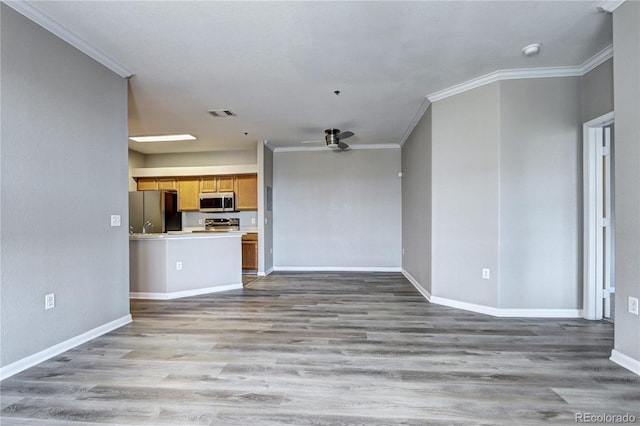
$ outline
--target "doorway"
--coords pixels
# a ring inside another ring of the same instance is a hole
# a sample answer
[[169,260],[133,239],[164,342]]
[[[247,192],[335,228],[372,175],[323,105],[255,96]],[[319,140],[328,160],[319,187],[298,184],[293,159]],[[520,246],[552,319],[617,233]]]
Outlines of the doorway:
[[596,320],[605,319],[613,322],[615,311],[614,303],[615,285],[615,247],[614,240],[615,236],[614,185],[614,117],[612,112],[583,124],[584,148],[584,318]]

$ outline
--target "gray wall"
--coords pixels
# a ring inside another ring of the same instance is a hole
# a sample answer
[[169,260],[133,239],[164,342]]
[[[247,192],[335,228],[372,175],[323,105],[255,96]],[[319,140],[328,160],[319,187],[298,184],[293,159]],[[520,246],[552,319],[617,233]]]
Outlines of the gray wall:
[[264,240],[263,249],[264,254],[263,273],[273,268],[273,217],[273,205],[271,212],[267,208],[267,187],[271,187],[271,193],[273,198],[273,182],[274,152],[264,145],[263,158],[264,188],[263,186],[265,204],[264,205],[264,214],[266,221],[264,225],[264,231],[260,238]]
[[[129,314],[127,203],[127,96],[126,81],[3,4],[1,8],[2,116],[1,145],[1,296],[0,365],[4,366]],[[44,311],[44,295],[52,292],[56,294],[56,308]],[[121,227],[110,227],[110,214],[121,214],[123,223]]]
[[586,122],[610,112],[614,109],[613,69],[613,59],[609,59],[583,76],[582,79],[582,90],[581,94],[582,104],[582,122]]
[[[500,130],[499,83],[494,83],[432,103],[432,294],[444,298],[492,307],[498,307],[499,275],[498,271]],[[482,268],[491,269],[491,280],[482,280]]]
[[582,305],[582,152],[580,105],[580,77],[566,77],[502,81],[500,88],[500,308],[570,309],[580,309]]
[[[581,77],[501,81],[491,84],[433,103],[403,147],[403,243],[405,253],[403,266],[432,296],[491,307],[513,309],[580,309],[582,300],[581,239],[582,180],[581,117]],[[490,268],[491,279],[482,279],[482,268]]]
[[136,180],[132,176],[132,170],[136,168],[141,168],[145,167],[145,155],[141,153],[132,150],[128,150],[128,162],[129,178],[128,183],[129,191],[137,191],[137,184]]
[[627,1],[614,11],[613,22],[615,52],[614,65],[615,99],[615,165],[616,255],[616,289],[615,302],[617,308],[615,318],[615,350],[640,362],[640,317],[626,312],[628,296],[640,297],[640,184],[640,105],[640,3]]
[[257,153],[255,149],[250,150],[232,151],[195,152],[183,153],[161,154],[147,154],[145,157],[145,167],[151,168],[158,167],[186,167],[209,166],[219,166],[249,164],[257,164]]
[[375,150],[354,150],[339,152],[330,151],[274,152],[274,267],[349,268],[401,268],[401,181],[397,175],[401,165],[400,149],[379,149]]
[[404,252],[402,259],[402,268],[417,281],[424,290],[431,293],[431,223],[432,217],[431,208],[431,168],[432,160],[431,156],[432,142],[432,111],[430,106],[402,147],[402,244]]

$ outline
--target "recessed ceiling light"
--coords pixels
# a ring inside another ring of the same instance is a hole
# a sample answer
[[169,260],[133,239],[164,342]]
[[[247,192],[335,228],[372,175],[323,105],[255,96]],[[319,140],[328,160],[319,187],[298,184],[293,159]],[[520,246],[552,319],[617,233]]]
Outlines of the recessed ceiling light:
[[181,141],[196,140],[196,137],[190,134],[174,134],[172,135],[168,135],[146,136],[130,137],[128,138],[136,142],[166,142]]
[[522,52],[525,56],[529,57],[537,55],[540,51],[541,45],[536,43],[537,44],[532,44],[528,45],[523,48]]

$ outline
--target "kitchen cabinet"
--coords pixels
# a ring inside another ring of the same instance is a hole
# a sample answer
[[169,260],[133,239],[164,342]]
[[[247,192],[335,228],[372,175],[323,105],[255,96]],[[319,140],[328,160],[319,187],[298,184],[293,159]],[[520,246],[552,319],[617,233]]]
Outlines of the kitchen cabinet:
[[257,210],[257,188],[257,175],[254,174],[250,175],[236,175],[235,180],[235,184],[236,210]]
[[158,178],[157,180],[157,184],[158,190],[175,191],[177,190],[177,180],[174,178]]
[[234,192],[234,178],[233,174],[228,176],[205,176],[200,179],[200,192]]
[[158,183],[156,178],[138,178],[137,183],[137,190],[140,191],[153,191],[158,190]]
[[242,236],[242,269],[249,271],[257,271],[258,267],[258,233],[249,233]]
[[153,191],[160,190],[177,191],[177,182],[175,178],[138,178],[137,183],[137,191]]
[[178,211],[199,211],[200,178],[182,178],[177,181],[178,201]]
[[232,192],[234,191],[234,187],[235,177],[232,175],[228,176],[218,176],[217,179],[218,192]]
[[214,176],[209,176],[207,177],[202,177],[200,180],[200,192],[217,192],[217,178]]
[[137,191],[165,190],[166,191],[178,191],[178,211],[199,211],[199,192],[235,192],[235,208],[239,211],[257,210],[258,192],[257,174],[240,175],[200,176],[177,178],[169,177],[137,178]]

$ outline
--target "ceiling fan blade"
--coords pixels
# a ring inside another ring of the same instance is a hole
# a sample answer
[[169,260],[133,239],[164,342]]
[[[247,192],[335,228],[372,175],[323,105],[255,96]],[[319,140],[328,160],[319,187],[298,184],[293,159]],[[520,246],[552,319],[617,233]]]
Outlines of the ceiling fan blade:
[[338,144],[338,146],[341,148],[339,149],[345,150],[349,148],[349,145],[343,142],[339,141]]
[[299,143],[306,144],[312,143],[316,143],[325,142],[321,140],[308,140],[306,141],[302,141]]
[[345,139],[355,135],[352,131],[346,131],[344,132],[343,132],[338,135],[338,139]]

